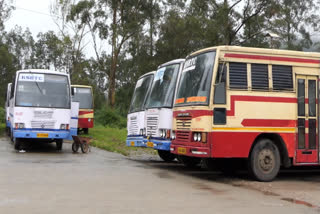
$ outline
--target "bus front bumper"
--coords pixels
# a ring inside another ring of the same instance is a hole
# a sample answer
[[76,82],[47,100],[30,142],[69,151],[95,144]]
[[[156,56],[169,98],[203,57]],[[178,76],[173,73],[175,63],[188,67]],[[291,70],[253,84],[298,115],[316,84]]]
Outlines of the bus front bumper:
[[179,155],[195,157],[205,158],[209,158],[211,157],[210,148],[206,147],[201,147],[189,146],[181,145],[171,144],[170,148],[170,152],[174,154]]
[[144,142],[147,148],[152,148],[157,150],[161,150],[170,151],[171,140],[157,138],[153,138],[147,139],[145,137]]
[[143,141],[143,139],[144,141],[143,136],[128,136],[126,140],[126,145],[129,147],[146,147]]
[[13,133],[13,137],[16,138],[20,138],[39,139],[67,139],[70,135],[70,131],[68,130],[35,130],[29,129],[31,130],[21,129],[14,129]]

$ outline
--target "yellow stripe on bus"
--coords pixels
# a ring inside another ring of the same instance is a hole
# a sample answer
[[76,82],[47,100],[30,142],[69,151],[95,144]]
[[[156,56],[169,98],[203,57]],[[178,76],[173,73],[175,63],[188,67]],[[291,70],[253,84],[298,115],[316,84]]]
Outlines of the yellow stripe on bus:
[[94,114],[93,113],[89,113],[87,114],[79,115],[78,119],[79,118],[93,118],[94,116]]
[[212,128],[213,131],[264,131],[281,132],[296,132],[296,128],[255,128],[257,127],[251,128],[242,128],[222,127],[224,128],[220,127],[222,128]]

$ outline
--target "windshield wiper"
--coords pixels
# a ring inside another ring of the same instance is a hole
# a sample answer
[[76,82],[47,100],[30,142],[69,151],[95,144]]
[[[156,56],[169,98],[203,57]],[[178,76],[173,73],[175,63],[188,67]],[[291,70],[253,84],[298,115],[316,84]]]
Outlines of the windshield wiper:
[[[35,81],[37,87],[42,95],[43,95],[43,93],[37,81]],[[30,71],[29,71],[30,73],[32,72]]]

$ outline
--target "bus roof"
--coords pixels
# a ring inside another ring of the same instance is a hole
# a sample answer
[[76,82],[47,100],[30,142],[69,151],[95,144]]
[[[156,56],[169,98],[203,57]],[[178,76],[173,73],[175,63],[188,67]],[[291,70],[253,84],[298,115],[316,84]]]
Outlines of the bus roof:
[[69,74],[62,72],[50,70],[44,69],[26,69],[24,70],[19,70],[15,73],[18,73],[16,74],[25,72],[36,73],[40,73],[55,74],[68,76]]
[[179,64],[184,62],[186,60],[184,59],[174,59],[176,60],[172,60],[163,64],[162,63],[159,67],[158,65],[158,69],[162,67],[163,67],[174,64]]
[[92,88],[92,86],[84,85],[71,85],[71,87],[82,88]]
[[319,60],[319,65],[320,63],[320,53],[316,52],[305,52],[301,51],[281,50],[277,49],[259,48],[248,47],[234,46],[214,46],[216,47],[211,47],[199,50],[190,54],[189,56],[191,56],[199,54],[205,52],[211,51],[213,50],[228,51],[236,53],[236,52],[243,53],[259,54],[268,55],[279,55],[293,57],[300,57]]

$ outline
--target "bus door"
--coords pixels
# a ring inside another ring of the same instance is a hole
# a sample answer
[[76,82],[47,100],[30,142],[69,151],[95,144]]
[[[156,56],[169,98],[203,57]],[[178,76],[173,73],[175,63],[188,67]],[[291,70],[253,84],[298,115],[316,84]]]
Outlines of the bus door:
[[319,148],[318,133],[318,89],[318,76],[306,76],[298,75],[296,79],[297,81],[297,97],[298,113],[297,129],[298,127],[296,150],[296,163],[305,164],[313,164],[319,162],[319,157],[318,153]]

